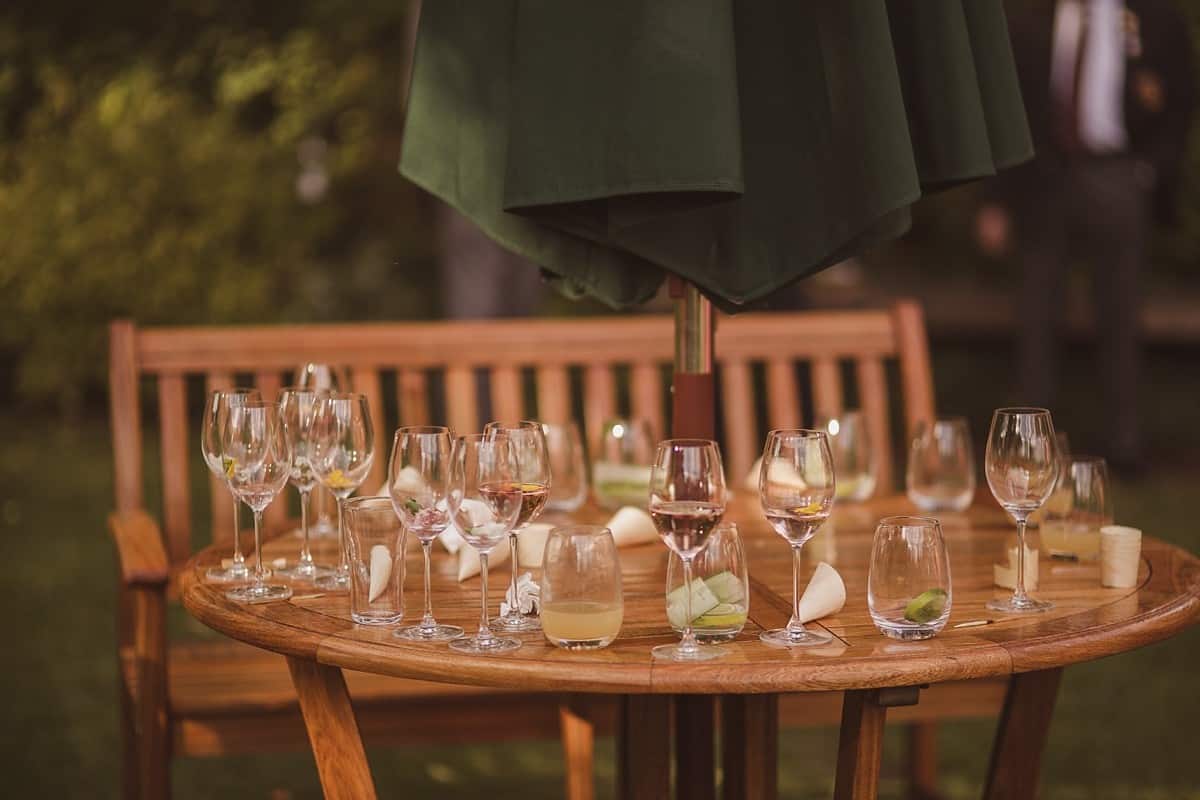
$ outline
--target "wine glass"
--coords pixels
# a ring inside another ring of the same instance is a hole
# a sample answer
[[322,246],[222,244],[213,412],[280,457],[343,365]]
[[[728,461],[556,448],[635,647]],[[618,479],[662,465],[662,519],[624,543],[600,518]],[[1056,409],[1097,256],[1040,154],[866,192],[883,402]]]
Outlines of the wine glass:
[[394,634],[400,638],[421,641],[438,641],[458,638],[464,633],[461,627],[436,623],[432,610],[431,589],[431,544],[448,526],[450,521],[446,500],[452,443],[450,431],[445,427],[400,427],[395,433],[388,469],[388,490],[393,507],[409,532],[416,536],[422,547],[424,563],[424,613],[420,623],[400,629]]
[[836,483],[833,458],[827,434],[823,430],[785,429],[769,432],[765,446],[760,469],[759,486],[760,500],[764,515],[776,533],[789,543],[793,551],[793,614],[786,627],[760,633],[760,639],[767,644],[780,647],[811,646],[829,643],[833,637],[823,632],[806,630],[799,614],[801,555],[802,547],[828,518],[832,510],[836,494]]
[[229,390],[216,390],[210,393],[202,425],[202,451],[207,468],[223,482],[233,498],[233,542],[234,552],[231,565],[227,567],[219,566],[210,568],[206,573],[206,579],[221,582],[246,581],[250,576],[240,544],[239,517],[239,500],[229,481],[229,474],[222,453],[222,434],[228,422],[230,409],[243,406],[247,402],[262,400],[257,389],[233,389]]
[[548,423],[543,424],[553,482],[545,508],[552,511],[574,512],[582,506],[588,494],[588,483],[582,439],[577,425],[574,421],[562,424]]
[[366,396],[362,394],[331,392],[321,396],[317,403],[312,423],[310,457],[313,470],[322,484],[333,493],[338,502],[338,539],[339,563],[336,572],[315,581],[318,587],[331,590],[347,589],[350,581],[344,526],[344,502],[361,484],[369,472],[374,456],[373,428]]
[[[518,597],[517,583],[519,578],[518,545],[518,534],[539,516],[548,498],[551,481],[550,464],[545,432],[541,422],[525,420],[517,422],[488,422],[483,432],[488,436],[505,435],[508,439],[508,452],[513,461],[512,475],[514,483],[522,493],[521,513],[510,534],[511,581],[509,590],[513,599]],[[507,614],[496,619],[497,626],[508,631],[534,631],[542,629],[537,613],[523,614],[516,603],[512,603]]]
[[474,637],[459,638],[450,642],[450,649],[471,654],[488,654],[506,652],[519,648],[522,643],[516,638],[495,636],[489,627],[488,610],[488,555],[509,533],[516,524],[524,504],[523,495],[514,473],[508,438],[503,435],[472,434],[455,439],[452,451],[448,485],[447,504],[456,525],[467,544],[478,550],[480,561],[481,597],[481,614],[479,630]]
[[1052,603],[1037,600],[1027,594],[1025,587],[1025,533],[1028,516],[1043,505],[1054,489],[1060,470],[1058,448],[1050,412],[1040,408],[1017,407],[997,409],[994,413],[986,447],[985,472],[990,489],[998,502],[1016,522],[1018,539],[1016,587],[1011,597],[987,602],[988,609],[1008,613],[1043,612],[1053,607]]
[[815,428],[827,432],[835,470],[838,477],[836,499],[856,502],[868,500],[874,492],[876,484],[876,452],[870,437],[865,415],[859,410],[847,410],[835,416],[822,416]]
[[939,417],[931,423],[923,421],[918,423],[909,451],[906,472],[906,488],[909,499],[923,511],[964,511],[973,501],[976,483],[975,464],[968,420],[961,417]]
[[310,459],[312,424],[317,402],[322,393],[315,390],[292,387],[282,390],[280,400],[282,421],[292,454],[292,466],[289,480],[299,493],[300,499],[302,544],[297,562],[294,566],[276,570],[276,574],[290,579],[311,582],[333,573],[332,568],[315,564],[310,548],[310,530],[309,517],[311,492],[318,483]]
[[[296,371],[295,386],[302,389],[309,389],[319,392],[329,392],[348,391],[350,384],[345,370],[326,363],[307,362]],[[330,513],[330,505],[336,502],[336,498],[327,490],[319,486],[313,498],[317,517],[311,528],[310,537],[317,539],[330,539],[336,537],[337,531]]]
[[246,603],[259,603],[286,599],[292,596],[292,588],[284,584],[267,584],[266,579],[272,573],[264,566],[261,547],[263,511],[286,485],[291,472],[291,453],[282,422],[279,404],[260,401],[248,401],[232,409],[222,435],[222,456],[225,461],[231,487],[239,499],[251,508],[254,518],[255,564],[252,583],[229,590],[226,595],[229,599]]
[[[693,560],[704,547],[711,533],[723,516],[726,504],[726,490],[722,460],[716,442],[703,439],[670,439],[659,443],[652,465],[649,492],[649,512],[665,544],[680,557],[683,567],[683,581],[685,586],[692,586]],[[678,661],[701,661],[723,656],[719,648],[699,645],[693,630],[692,592],[687,592],[685,604],[685,624],[682,639],[678,644],[664,645],[653,648],[653,657]]]

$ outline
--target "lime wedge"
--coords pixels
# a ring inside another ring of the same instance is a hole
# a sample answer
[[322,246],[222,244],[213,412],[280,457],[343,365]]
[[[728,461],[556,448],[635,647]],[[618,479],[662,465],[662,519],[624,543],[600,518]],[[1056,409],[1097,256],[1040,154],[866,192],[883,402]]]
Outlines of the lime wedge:
[[928,623],[938,618],[942,613],[945,607],[947,598],[947,592],[940,588],[934,588],[925,591],[908,602],[905,609],[904,618],[908,621],[920,624]]
[[695,624],[698,628],[711,627],[718,627],[723,628],[744,624],[747,616],[745,609],[741,606],[729,603],[721,603],[696,619]]

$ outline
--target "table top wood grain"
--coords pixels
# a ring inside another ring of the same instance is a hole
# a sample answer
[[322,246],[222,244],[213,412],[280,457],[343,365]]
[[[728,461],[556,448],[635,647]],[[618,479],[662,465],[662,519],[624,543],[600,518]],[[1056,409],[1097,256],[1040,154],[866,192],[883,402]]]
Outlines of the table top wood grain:
[[[608,649],[572,653],[551,646],[540,633],[519,634],[524,646],[503,655],[471,656],[450,651],[445,643],[410,643],[393,638],[392,629],[357,625],[350,620],[346,593],[321,594],[298,585],[292,601],[248,606],[225,599],[223,586],[203,582],[204,570],[227,555],[226,549],[211,547],[197,554],[180,576],[180,591],[185,608],[208,627],[256,646],[333,666],[402,677],[505,688],[612,693],[774,693],[878,688],[1003,675],[1067,665],[1127,651],[1170,636],[1193,623],[1200,614],[1200,559],[1151,535],[1144,536],[1138,585],[1130,590],[1101,588],[1098,565],[1042,560],[1039,596],[1057,604],[1049,613],[1014,617],[986,610],[986,601],[1004,590],[992,586],[992,568],[1015,529],[999,509],[980,505],[960,514],[940,514],[951,558],[953,605],[948,627],[934,639],[906,643],[882,637],[869,619],[866,597],[867,563],[875,522],[884,516],[915,511],[904,497],[891,497],[838,507],[831,522],[804,548],[805,581],[820,560],[831,562],[846,580],[847,602],[841,611],[814,624],[835,636],[829,646],[788,650],[769,647],[758,641],[759,631],[784,625],[790,614],[791,570],[789,546],[769,530],[753,495],[739,494],[731,502],[725,518],[740,524],[752,581],[749,620],[738,640],[721,646],[726,657],[697,664],[679,664],[653,660],[651,647],[678,639],[667,623],[664,602],[667,549],[659,542],[621,550],[626,613],[620,637]],[[439,620],[475,631],[479,612],[479,578],[456,582],[456,559],[435,546],[433,573],[435,612]],[[420,617],[422,587],[419,546],[409,544],[405,591],[406,623]],[[507,563],[491,570],[491,610],[494,615],[508,581]],[[285,535],[266,544],[265,559],[294,554],[299,540]],[[587,507],[574,516],[576,520],[603,522],[608,514]],[[960,622],[989,619],[992,625],[954,629]]]

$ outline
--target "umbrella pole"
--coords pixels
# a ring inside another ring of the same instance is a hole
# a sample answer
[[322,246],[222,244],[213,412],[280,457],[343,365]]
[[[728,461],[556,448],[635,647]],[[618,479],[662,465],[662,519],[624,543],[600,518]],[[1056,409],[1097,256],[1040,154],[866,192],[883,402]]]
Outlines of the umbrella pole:
[[702,295],[697,287],[676,277],[671,277],[670,293],[675,302],[675,355],[672,388],[672,436],[679,438],[715,438],[715,388],[713,372],[713,313],[710,301]]
[[[672,276],[669,293],[675,302],[675,354],[672,387],[672,436],[679,438],[696,438],[715,439],[715,387],[713,371],[713,313],[711,304],[694,285]],[[703,800],[713,800],[715,779],[714,697],[710,695],[678,695],[674,699],[678,796]]]

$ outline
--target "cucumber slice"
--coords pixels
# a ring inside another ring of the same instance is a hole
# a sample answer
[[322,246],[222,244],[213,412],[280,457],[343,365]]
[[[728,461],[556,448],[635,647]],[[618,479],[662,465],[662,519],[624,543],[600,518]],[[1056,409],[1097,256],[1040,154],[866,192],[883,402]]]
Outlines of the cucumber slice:
[[[705,582],[700,577],[692,580],[691,587],[692,619],[695,620],[721,603]],[[683,586],[679,586],[667,594],[667,613],[670,623],[676,627],[684,627],[686,623],[687,610],[686,606],[687,588]]]
[[946,602],[948,596],[946,591],[940,588],[934,588],[925,591],[908,602],[905,610],[904,617],[907,621],[919,624],[928,623],[938,618],[945,608]]
[[705,579],[705,583],[722,604],[734,604],[741,603],[744,598],[744,589],[741,581],[736,575],[729,571],[723,571]]

